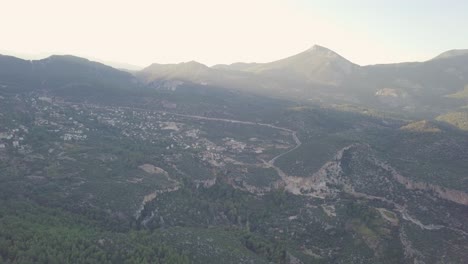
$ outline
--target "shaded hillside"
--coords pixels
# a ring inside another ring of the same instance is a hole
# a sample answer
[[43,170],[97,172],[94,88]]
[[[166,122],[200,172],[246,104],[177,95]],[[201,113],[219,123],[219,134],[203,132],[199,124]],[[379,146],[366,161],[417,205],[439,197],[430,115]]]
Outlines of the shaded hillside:
[[32,61],[24,60],[8,56],[0,56],[0,82],[3,86],[17,89],[50,91],[54,93],[86,96],[91,96],[96,93],[115,93],[121,90],[133,90],[137,85],[137,81],[131,74],[121,71],[100,63],[90,61],[86,59],[73,56],[57,56],[55,55],[45,59]]
[[296,55],[280,60],[268,63],[236,63],[229,65],[217,65],[211,68],[201,64],[193,62],[171,65],[161,65],[155,64],[137,73],[137,77],[147,83],[151,83],[172,80],[178,80],[233,89],[246,90],[269,96],[287,98],[302,101],[311,101],[329,103],[348,103],[375,108],[432,117],[440,113],[453,110],[463,105],[463,101],[450,95],[460,93],[468,82],[468,55],[463,51],[449,51],[431,60],[424,62],[365,66],[361,67],[347,60],[338,54],[326,48],[319,46],[315,46],[310,49]]

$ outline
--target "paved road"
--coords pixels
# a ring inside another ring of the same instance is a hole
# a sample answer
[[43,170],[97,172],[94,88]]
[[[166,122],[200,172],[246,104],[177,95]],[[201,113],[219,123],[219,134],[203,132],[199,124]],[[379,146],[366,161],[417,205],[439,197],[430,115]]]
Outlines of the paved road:
[[290,133],[296,145],[295,147],[288,150],[276,156],[267,162],[271,165],[274,165],[275,161],[279,158],[295,150],[300,147],[302,143],[297,136],[297,132],[287,128],[276,126],[271,124],[254,122],[237,120],[220,118],[216,118],[208,117],[193,115],[180,114],[176,113],[160,111],[156,111],[156,112],[169,115],[184,117],[201,120],[216,121],[224,122],[241,124],[248,125],[253,125],[267,127],[283,131]]
[[[142,111],[146,111],[160,114],[176,116],[183,117],[200,120],[214,121],[231,123],[247,125],[261,126],[279,130],[284,131],[290,133],[296,145],[296,146],[272,158],[268,163],[271,166],[273,166],[280,170],[280,169],[275,166],[275,161],[279,158],[299,148],[303,144],[297,136],[297,132],[290,129],[273,125],[272,124],[255,122],[238,120],[233,119],[219,118],[201,116],[195,115],[181,114],[172,112],[152,110],[148,109],[131,107],[119,107],[117,108],[124,109]],[[101,108],[101,107],[94,106],[94,107]]]

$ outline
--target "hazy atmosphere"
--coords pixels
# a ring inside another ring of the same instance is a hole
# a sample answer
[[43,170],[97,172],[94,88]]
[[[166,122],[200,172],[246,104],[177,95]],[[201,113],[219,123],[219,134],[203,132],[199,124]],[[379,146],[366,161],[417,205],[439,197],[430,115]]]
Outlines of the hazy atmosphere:
[[139,66],[146,66],[154,62],[163,63],[175,63],[193,60],[209,65],[242,61],[268,62],[299,52],[317,44],[328,47],[360,65],[407,61],[422,61],[446,50],[468,46],[468,38],[459,25],[468,25],[468,2],[461,0],[374,1],[302,0],[281,1],[277,0],[202,0],[194,1],[174,0],[170,1],[154,0],[123,1],[119,0],[83,1],[55,0],[32,1],[22,0],[11,1],[1,0],[0,30],[2,34],[0,53],[16,54],[24,57],[41,58],[51,54],[73,54],[105,61],[122,62]]
[[468,1],[444,0],[308,0],[183,0],[160,1],[76,0],[0,1],[0,264],[312,264],[468,264],[468,69]]

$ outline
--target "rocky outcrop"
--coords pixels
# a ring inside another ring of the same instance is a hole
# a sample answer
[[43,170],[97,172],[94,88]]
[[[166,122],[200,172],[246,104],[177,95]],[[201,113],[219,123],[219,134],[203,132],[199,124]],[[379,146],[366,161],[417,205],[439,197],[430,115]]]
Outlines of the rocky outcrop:
[[389,179],[399,183],[409,190],[422,190],[434,195],[442,199],[464,205],[468,205],[468,193],[462,191],[446,188],[433,184],[411,180],[397,172],[397,170],[388,164],[378,159],[371,154],[371,147],[363,144],[352,144],[338,151],[332,160],[323,165],[319,170],[309,177],[300,177],[287,175],[278,168],[276,168],[284,183],[285,190],[297,195],[304,195],[322,198],[335,195],[338,190],[329,186],[341,186],[345,192],[348,189],[352,190],[354,186],[344,177],[343,173],[342,162],[343,156],[346,151],[351,151],[355,148],[360,147],[365,149],[367,157],[371,159],[373,164],[387,172],[391,175]]
[[136,220],[140,219],[142,215],[141,215],[147,204],[153,201],[157,198],[157,196],[164,193],[173,192],[179,190],[181,185],[177,180],[171,178],[169,174],[163,169],[155,166],[151,164],[144,164],[138,167],[144,171],[149,174],[155,175],[157,174],[164,175],[169,181],[173,183],[172,187],[169,187],[164,189],[156,190],[144,196],[142,201],[138,209],[135,213],[134,216]]
[[356,145],[352,144],[338,151],[332,160],[323,165],[319,170],[309,177],[304,177],[290,176],[286,175],[281,171],[280,175],[285,183],[285,190],[297,195],[305,195],[320,198],[324,198],[330,196],[334,196],[338,190],[328,187],[332,185],[343,185],[344,183],[341,177],[343,172],[341,166],[341,161],[344,153]]
[[432,192],[440,198],[457,203],[463,205],[468,205],[468,194],[462,191],[445,188],[437,185],[421,182],[414,181],[407,178],[397,172],[394,168],[389,165],[382,162],[376,160],[376,164],[377,163],[384,169],[390,172],[392,176],[396,181],[405,186],[406,189],[415,190],[422,190]]
[[202,187],[205,188],[209,188],[216,184],[218,178],[214,177],[213,178],[205,180],[194,180],[194,182],[196,186],[196,188]]
[[150,174],[162,174],[167,175],[167,172],[164,170],[151,164],[144,164],[137,167],[139,168],[146,172]]
[[166,189],[158,190],[155,191],[149,194],[144,196],[143,200],[139,208],[135,213],[134,215],[136,220],[139,220],[141,216],[141,214],[145,208],[146,205],[151,202],[155,200],[159,194],[161,194],[170,192],[174,192],[180,189],[180,185],[177,185]]

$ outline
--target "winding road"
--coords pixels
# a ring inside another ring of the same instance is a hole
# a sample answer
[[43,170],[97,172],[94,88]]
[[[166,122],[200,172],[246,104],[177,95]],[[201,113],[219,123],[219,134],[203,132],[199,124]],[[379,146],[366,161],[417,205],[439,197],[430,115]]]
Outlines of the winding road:
[[269,165],[274,166],[275,161],[279,158],[299,148],[303,144],[297,136],[297,132],[287,128],[281,127],[266,123],[262,123],[246,121],[237,120],[220,118],[214,118],[194,115],[190,115],[174,113],[171,112],[157,111],[157,113],[165,114],[170,115],[184,117],[201,120],[215,121],[233,123],[247,125],[253,125],[267,127],[283,131],[290,133],[296,145],[296,146],[272,158],[268,163]]
[[[290,134],[296,145],[285,152],[279,154],[268,161],[264,161],[264,164],[276,170],[278,174],[283,180],[287,180],[289,176],[278,167],[275,164],[276,160],[281,157],[288,154],[297,149],[303,144],[297,136],[297,132],[287,128],[281,127],[266,123],[262,123],[222,118],[217,118],[193,115],[182,114],[163,111],[152,111],[147,109],[143,109],[131,107],[118,107],[121,108],[126,108],[132,110],[150,111],[154,113],[159,113],[159,114],[176,116],[199,120],[215,121],[247,125],[260,126],[272,128],[290,133]],[[454,231],[464,236],[468,235],[464,230],[459,229],[447,226],[431,224],[425,224],[410,215],[406,208],[392,201],[390,201],[382,197],[373,196],[362,193],[353,192],[349,193],[355,196],[372,200],[380,200],[394,205],[396,209],[401,215],[402,219],[410,222],[425,230],[438,230],[444,228]]]
[[[266,163],[271,167],[278,171],[281,177],[283,178],[285,174],[280,168],[275,165],[275,161],[279,158],[299,148],[303,144],[297,136],[297,132],[288,128],[281,127],[266,123],[262,123],[249,121],[245,121],[232,119],[220,118],[209,117],[194,115],[183,114],[171,112],[164,111],[152,110],[142,108],[130,107],[117,107],[120,109],[125,109],[135,111],[148,111],[159,114],[176,116],[180,117],[184,117],[192,119],[223,122],[238,124],[257,126],[261,126],[279,130],[284,131],[290,134],[292,138],[296,145],[292,148],[274,157]],[[88,107],[92,106],[96,108],[102,108],[95,105],[88,105]]]

